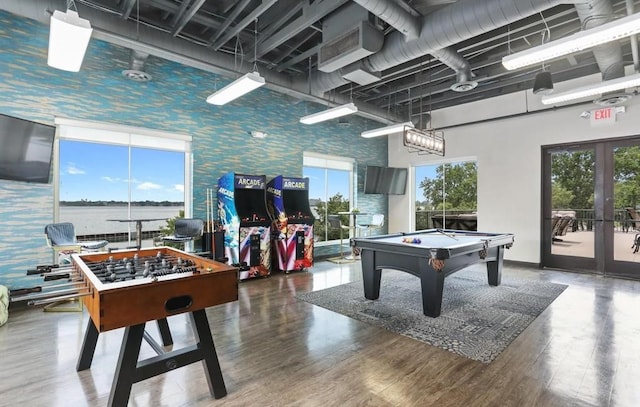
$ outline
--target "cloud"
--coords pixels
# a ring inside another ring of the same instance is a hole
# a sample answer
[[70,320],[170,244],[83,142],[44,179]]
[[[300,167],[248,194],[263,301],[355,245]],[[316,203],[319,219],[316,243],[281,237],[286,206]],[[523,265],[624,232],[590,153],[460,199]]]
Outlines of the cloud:
[[106,176],[102,176],[101,179],[108,182],[113,183],[121,182],[122,180],[123,179],[117,178]]
[[173,187],[174,190],[179,192],[184,193],[184,185],[182,184],[175,184]]
[[144,183],[140,183],[137,187],[137,189],[142,190],[147,190],[162,189],[162,186],[151,182],[142,182]]
[[71,163],[67,163],[66,169],[66,173],[72,175],[81,175],[86,173],[85,171],[79,168],[73,163],[69,162]]

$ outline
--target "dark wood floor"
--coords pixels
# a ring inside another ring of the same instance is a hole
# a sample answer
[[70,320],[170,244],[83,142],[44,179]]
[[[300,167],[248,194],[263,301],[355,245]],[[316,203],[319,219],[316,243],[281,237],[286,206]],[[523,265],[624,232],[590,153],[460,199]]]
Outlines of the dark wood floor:
[[[224,399],[214,400],[209,394],[202,366],[199,362],[133,385],[129,406],[529,406],[640,406],[640,283],[581,274],[506,266],[505,273],[522,278],[539,279],[568,284],[569,288],[547,309],[491,364],[482,364],[405,337],[399,336],[295,299],[295,293],[317,290],[351,281],[361,272],[359,263],[339,265],[319,261],[310,272],[282,274],[240,284],[239,301],[207,310],[228,393]],[[122,329],[101,334],[91,369],[76,373],[76,361],[88,318],[87,313],[45,313],[38,309],[11,309],[9,322],[0,329],[0,406],[105,406],[107,402],[122,337]],[[169,317],[176,348],[193,342],[190,326],[185,316]],[[140,357],[154,356],[153,350],[145,344]],[[156,325],[148,323],[150,333],[157,337]]]

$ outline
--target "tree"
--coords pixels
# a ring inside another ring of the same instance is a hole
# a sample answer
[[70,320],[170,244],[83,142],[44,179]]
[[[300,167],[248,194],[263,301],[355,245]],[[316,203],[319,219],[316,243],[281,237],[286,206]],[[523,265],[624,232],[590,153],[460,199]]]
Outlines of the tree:
[[[443,209],[443,204],[446,205],[444,209],[467,210],[477,210],[477,166],[475,162],[464,162],[466,163],[446,164],[437,167],[435,179],[427,178],[423,179],[418,187],[422,189],[424,197],[432,208],[439,210]],[[445,187],[446,201],[443,196],[443,182]]]
[[[343,211],[349,211],[349,200],[343,197],[341,193],[337,193],[337,194],[329,198],[328,202],[320,201],[316,206],[318,215],[314,224],[314,235],[319,237],[318,241],[324,240],[325,232],[327,229],[327,214],[336,214]],[[340,230],[329,228],[327,240],[340,239]],[[349,224],[348,215],[341,215],[341,222],[344,224]]]
[[593,149],[582,151],[557,153],[552,156],[552,183],[562,190],[568,191],[573,197],[566,208],[577,209],[587,209],[593,207],[594,197],[594,171],[595,161]]
[[614,192],[615,206],[618,208],[630,207],[635,208],[640,202],[640,147],[634,146],[632,147],[625,147],[617,148],[614,155]]

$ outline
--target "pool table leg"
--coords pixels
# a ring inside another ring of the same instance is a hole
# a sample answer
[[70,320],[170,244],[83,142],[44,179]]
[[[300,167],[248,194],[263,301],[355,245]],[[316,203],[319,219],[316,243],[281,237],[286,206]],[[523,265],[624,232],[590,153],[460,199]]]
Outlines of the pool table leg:
[[427,259],[420,259],[420,273],[423,309],[424,315],[434,318],[440,316],[444,282],[445,277],[445,273],[441,271],[437,271],[432,267],[429,264]]
[[495,260],[487,261],[486,265],[487,269],[488,283],[492,286],[499,286],[501,282],[501,278],[503,262],[504,252],[504,246],[498,246]]
[[365,298],[371,300],[375,300],[379,298],[381,277],[381,269],[377,269],[375,265],[375,251],[366,249],[361,251],[361,261]]

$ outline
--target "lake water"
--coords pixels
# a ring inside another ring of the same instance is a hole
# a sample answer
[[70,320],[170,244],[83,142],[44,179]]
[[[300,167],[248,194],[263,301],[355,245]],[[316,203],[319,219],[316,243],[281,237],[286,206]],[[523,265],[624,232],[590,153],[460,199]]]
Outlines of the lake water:
[[[158,207],[154,206],[132,207],[130,217],[128,214],[128,208],[125,206],[116,206],[78,207],[60,206],[60,222],[70,222],[74,224],[76,235],[85,235],[115,233],[122,233],[130,231],[135,232],[136,227],[135,223],[129,223],[110,221],[108,219],[134,219],[173,218],[179,215],[179,213],[185,207]],[[142,222],[142,231],[158,230],[167,225],[166,220],[159,221]]]

